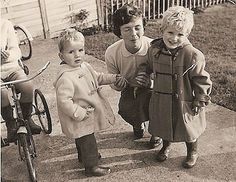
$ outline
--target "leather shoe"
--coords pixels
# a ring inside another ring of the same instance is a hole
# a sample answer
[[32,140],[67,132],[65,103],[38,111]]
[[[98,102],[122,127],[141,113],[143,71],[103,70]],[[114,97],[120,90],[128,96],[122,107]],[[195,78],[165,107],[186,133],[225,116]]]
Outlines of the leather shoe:
[[151,138],[149,142],[149,148],[152,149],[156,148],[157,147],[162,143],[162,139],[159,137],[151,136]]
[[170,150],[170,147],[171,143],[169,141],[163,140],[163,146],[159,152],[158,151],[157,157],[158,158],[156,158],[158,162],[163,162],[168,158]]
[[32,118],[28,119],[28,122],[33,136],[35,134],[40,134],[40,133],[42,130],[40,126],[34,123],[32,119],[30,119]]
[[85,175],[89,177],[94,176],[103,176],[109,174],[111,171],[112,170],[108,167],[96,166],[88,168],[85,168]]

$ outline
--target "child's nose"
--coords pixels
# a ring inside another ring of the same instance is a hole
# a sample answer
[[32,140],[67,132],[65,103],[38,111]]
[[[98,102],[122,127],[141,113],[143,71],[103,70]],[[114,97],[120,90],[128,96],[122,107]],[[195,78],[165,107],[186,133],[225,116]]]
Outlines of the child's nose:
[[76,57],[79,57],[79,51],[75,51],[74,56],[74,57],[78,58]]
[[173,35],[173,40],[177,41],[178,40],[178,36],[177,35]]

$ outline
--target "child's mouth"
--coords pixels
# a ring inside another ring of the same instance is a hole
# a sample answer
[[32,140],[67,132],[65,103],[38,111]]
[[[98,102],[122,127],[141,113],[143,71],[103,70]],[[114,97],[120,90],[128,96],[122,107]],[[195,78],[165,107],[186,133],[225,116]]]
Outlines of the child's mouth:
[[80,63],[81,61],[81,59],[77,59],[76,61],[75,59],[75,63]]

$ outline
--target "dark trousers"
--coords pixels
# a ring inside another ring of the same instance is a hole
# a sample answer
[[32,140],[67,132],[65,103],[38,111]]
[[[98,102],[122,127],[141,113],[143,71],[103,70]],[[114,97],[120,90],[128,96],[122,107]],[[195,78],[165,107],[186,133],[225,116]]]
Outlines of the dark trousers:
[[121,96],[119,102],[119,109],[118,114],[120,114],[123,119],[134,127],[139,128],[143,122],[148,121],[149,119],[149,103],[151,95],[151,90],[145,88],[141,88],[127,87],[126,89],[121,92]]
[[83,159],[82,160],[82,162],[85,168],[88,168],[99,165],[98,164],[98,151],[96,139],[94,133],[87,135],[80,138],[76,138],[75,141],[76,146],[78,153],[79,158]]

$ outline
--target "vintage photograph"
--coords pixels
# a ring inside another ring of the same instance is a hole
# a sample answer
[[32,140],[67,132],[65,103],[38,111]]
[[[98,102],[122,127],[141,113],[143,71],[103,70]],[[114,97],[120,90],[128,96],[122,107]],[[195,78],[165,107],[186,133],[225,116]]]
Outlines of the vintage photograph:
[[1,182],[8,182],[167,182],[236,182],[236,47],[236,0],[16,0],[1,0],[1,15],[0,19],[1,31],[1,152]]

